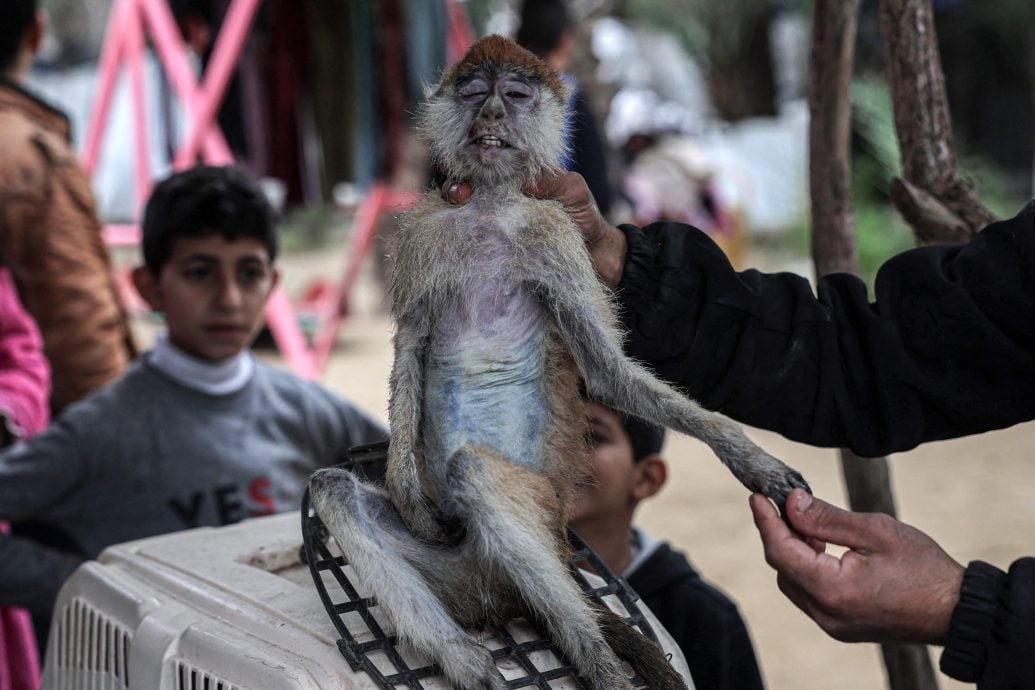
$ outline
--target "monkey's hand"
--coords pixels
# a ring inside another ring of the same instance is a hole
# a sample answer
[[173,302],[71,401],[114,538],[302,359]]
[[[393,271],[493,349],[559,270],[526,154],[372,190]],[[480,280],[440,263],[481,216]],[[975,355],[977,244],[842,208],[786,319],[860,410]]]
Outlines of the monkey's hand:
[[[600,279],[611,289],[616,288],[623,274],[627,250],[627,241],[623,232],[610,224],[604,219],[583,177],[575,172],[562,172],[551,175],[545,175],[524,187],[523,192],[534,198],[559,202],[577,226],[585,242],[595,269]],[[472,192],[470,183],[463,181],[452,181],[443,185],[441,193],[444,200],[451,204],[462,205],[470,199]]]
[[[761,494],[752,495],[750,501],[755,523],[761,535],[767,562],[777,571],[779,589],[827,633],[840,641],[903,641],[943,644],[952,612],[959,598],[964,569],[927,535],[887,515],[848,512],[835,507],[798,489],[788,497],[785,524],[771,503]],[[849,548],[840,558],[825,552],[826,541]]]

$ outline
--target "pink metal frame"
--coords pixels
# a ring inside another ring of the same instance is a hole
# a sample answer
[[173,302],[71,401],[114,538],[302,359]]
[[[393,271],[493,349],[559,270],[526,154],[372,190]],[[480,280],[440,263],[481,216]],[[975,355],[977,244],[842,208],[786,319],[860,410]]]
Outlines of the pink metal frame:
[[370,251],[377,231],[379,218],[388,213],[397,213],[414,204],[420,197],[418,193],[395,190],[384,184],[373,184],[356,211],[353,234],[346,254],[347,258],[342,280],[334,284],[314,307],[313,311],[321,327],[314,336],[313,353],[317,366],[322,369],[329,358],[334,346],[337,334],[349,310],[348,300],[359,274],[363,259]]
[[[127,68],[132,102],[137,201],[141,207],[150,193],[151,177],[143,64],[149,37],[168,80],[190,119],[190,125],[173,158],[173,169],[181,170],[194,164],[200,156],[209,165],[227,165],[235,160],[215,119],[261,0],[232,0],[203,79],[200,85],[187,58],[187,50],[166,0],[114,0],[100,59],[96,97],[83,148],[82,163],[90,174],[95,169],[117,79],[122,68]],[[294,308],[281,288],[275,288],[266,309],[267,325],[290,367],[302,378],[316,379],[327,363],[348,310],[348,299],[362,264],[373,243],[379,216],[412,204],[416,197],[375,183],[359,207],[343,276],[317,306],[318,328],[311,348],[301,331]],[[450,62],[460,58],[474,38],[462,0],[445,0],[449,30],[447,45]],[[110,245],[135,246],[141,241],[137,225],[118,225],[105,228],[104,238]],[[122,291],[128,300],[138,299],[127,284]]]

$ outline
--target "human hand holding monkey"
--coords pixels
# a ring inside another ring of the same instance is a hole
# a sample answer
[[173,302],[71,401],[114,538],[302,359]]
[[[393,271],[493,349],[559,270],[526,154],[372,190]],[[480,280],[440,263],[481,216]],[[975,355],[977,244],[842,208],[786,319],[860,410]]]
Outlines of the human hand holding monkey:
[[[789,495],[784,522],[768,499],[757,493],[750,497],[751,510],[762,540],[767,561],[778,573],[778,586],[789,599],[835,639],[846,642],[879,642],[904,641],[944,645],[952,612],[959,598],[964,569],[926,534],[887,515],[855,513],[835,507],[798,489]],[[840,558],[824,552],[827,542],[850,547]]]
[[[627,243],[624,233],[603,218],[584,179],[578,173],[565,171],[546,175],[525,185],[522,190],[525,194],[536,199],[553,200],[560,203],[579,229],[589,251],[591,260],[602,282],[612,290],[616,288],[622,277],[627,250]],[[442,198],[453,205],[461,205],[469,202],[473,190],[467,181],[453,181],[442,186]]]

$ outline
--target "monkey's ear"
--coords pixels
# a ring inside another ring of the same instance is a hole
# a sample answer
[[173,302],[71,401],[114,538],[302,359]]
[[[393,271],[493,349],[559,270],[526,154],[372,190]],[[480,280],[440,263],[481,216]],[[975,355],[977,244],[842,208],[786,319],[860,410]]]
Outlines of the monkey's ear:
[[637,461],[634,466],[635,475],[632,486],[632,497],[638,502],[654,496],[662,487],[667,479],[667,466],[663,458],[658,454],[651,454]]

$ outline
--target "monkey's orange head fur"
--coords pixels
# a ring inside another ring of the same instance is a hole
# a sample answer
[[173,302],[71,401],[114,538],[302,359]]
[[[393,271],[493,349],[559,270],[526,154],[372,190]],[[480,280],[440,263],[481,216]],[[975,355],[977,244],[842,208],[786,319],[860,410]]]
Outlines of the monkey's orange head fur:
[[448,70],[439,84],[429,95],[419,113],[419,129],[434,159],[448,176],[482,185],[521,183],[558,168],[566,146],[566,104],[569,91],[557,73],[535,55],[502,36],[491,35],[475,43],[461,61]]
[[568,91],[557,72],[534,54],[510,40],[500,35],[493,34],[478,41],[470,48],[464,57],[449,70],[442,80],[442,84],[453,83],[463,79],[479,69],[498,72],[512,70],[530,79],[545,84],[560,101],[565,102],[568,97]]

